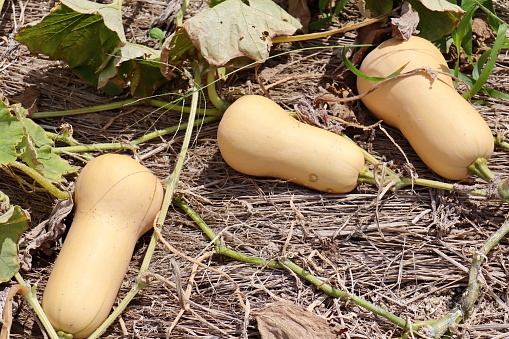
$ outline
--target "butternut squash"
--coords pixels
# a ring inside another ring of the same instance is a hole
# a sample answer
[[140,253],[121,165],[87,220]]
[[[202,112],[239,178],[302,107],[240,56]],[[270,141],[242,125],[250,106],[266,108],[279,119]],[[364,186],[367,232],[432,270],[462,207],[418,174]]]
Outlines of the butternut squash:
[[161,207],[163,198],[163,189],[159,180],[146,168],[128,156],[114,154],[100,155],[88,163],[82,170],[76,182],[75,191],[75,215],[66,238],[52,270],[43,294],[42,307],[55,329],[70,334],[75,338],[86,338],[106,319],[112,307],[125,275],[136,243],[140,236],[151,229],[154,220]]
[[254,95],[246,95],[235,101],[225,112],[220,122],[217,133],[217,141],[222,156],[228,165],[240,172],[252,176],[280,178],[316,190],[335,193],[344,193],[353,190],[356,186],[360,171],[364,168],[364,157],[359,148],[351,141],[334,133],[298,121],[273,101],[262,96]]
[[[448,179],[455,180],[465,179],[469,173],[469,166],[479,159],[489,159],[493,152],[494,146],[493,137],[488,125],[474,107],[456,91],[449,76],[440,74],[435,78],[424,71],[417,74],[390,80],[362,98],[363,102],[372,113],[386,123],[399,129],[425,164],[436,173]],[[422,67],[428,67],[433,70],[449,73],[445,59],[437,48],[427,40],[414,36],[407,41],[390,39],[382,43],[366,56],[359,70],[370,77],[386,77],[408,62],[403,72],[407,72]],[[367,92],[377,83],[358,77],[357,85],[360,95]]]

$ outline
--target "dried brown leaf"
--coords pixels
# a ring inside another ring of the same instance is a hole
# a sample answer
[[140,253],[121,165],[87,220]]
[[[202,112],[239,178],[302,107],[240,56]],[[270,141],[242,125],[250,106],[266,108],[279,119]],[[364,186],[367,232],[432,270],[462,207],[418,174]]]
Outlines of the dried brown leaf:
[[408,40],[413,34],[417,34],[420,32],[416,29],[419,23],[419,16],[418,12],[413,9],[411,5],[407,2],[404,2],[401,8],[401,16],[398,18],[391,18],[392,30],[392,36],[397,39]]
[[301,30],[305,33],[310,32],[308,27],[311,17],[311,13],[307,4],[307,0],[288,0],[288,11],[290,15],[299,20],[302,26]]
[[262,339],[293,339],[297,338],[316,339],[334,339],[338,337],[338,331],[329,325],[328,321],[324,318],[320,317],[289,301],[280,301],[270,304],[259,311],[253,313],[255,316],[260,334]]
[[31,267],[32,259],[32,252],[36,250],[47,250],[50,246],[51,242],[56,240],[65,232],[66,226],[64,223],[65,218],[71,213],[74,205],[72,198],[59,201],[55,206],[48,219],[42,222],[25,234],[20,242],[20,248],[23,248],[20,252],[21,257],[20,261],[23,269],[28,271]]

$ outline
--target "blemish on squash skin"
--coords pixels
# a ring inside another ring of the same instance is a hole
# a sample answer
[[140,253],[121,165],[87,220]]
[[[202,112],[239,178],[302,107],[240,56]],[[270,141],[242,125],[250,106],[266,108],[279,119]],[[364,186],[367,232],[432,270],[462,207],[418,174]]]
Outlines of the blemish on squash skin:
[[312,182],[315,182],[319,180],[317,179],[319,179],[317,174],[313,173],[312,172],[309,176],[309,180]]

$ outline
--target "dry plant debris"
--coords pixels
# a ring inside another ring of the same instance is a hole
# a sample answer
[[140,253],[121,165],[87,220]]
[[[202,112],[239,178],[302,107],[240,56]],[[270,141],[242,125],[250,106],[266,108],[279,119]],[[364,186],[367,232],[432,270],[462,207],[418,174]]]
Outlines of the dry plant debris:
[[[460,299],[466,284],[471,255],[503,221],[509,210],[505,204],[429,189],[389,192],[380,200],[377,190],[362,184],[355,193],[347,195],[319,194],[279,180],[252,178],[241,175],[228,168],[220,158],[215,141],[215,124],[202,126],[196,135],[181,180],[180,191],[214,230],[232,248],[268,259],[288,256],[328,282],[383,306],[410,321],[441,317]],[[217,257],[207,258],[202,264],[215,268],[198,267],[159,244],[149,271],[165,280],[152,279],[122,316],[122,321],[114,324],[103,337],[108,339],[131,338],[165,338],[175,319],[180,317],[169,338],[256,338],[260,336],[253,314],[278,299],[288,300],[344,328],[339,338],[399,338],[402,332],[391,324],[352,304],[330,298],[286,271],[271,270]],[[113,99],[86,85],[60,63],[31,56],[23,46],[16,46],[15,53],[7,37],[0,42],[0,54],[8,53],[0,63],[0,91],[9,98],[19,95],[28,87],[41,91],[38,103],[39,111],[53,111],[105,103]],[[505,338],[509,330],[508,281],[509,243],[506,238],[489,254],[481,271],[486,283],[473,316],[458,327],[455,338]],[[85,143],[127,141],[153,130],[156,123],[167,127],[182,120],[181,114],[139,107],[127,115],[125,109],[65,118],[38,120],[47,129],[57,131],[63,122],[73,126],[75,138]],[[290,109],[301,98],[323,94],[320,89],[332,83],[330,76],[340,63],[340,58],[332,52],[303,51],[271,59],[259,71],[285,64],[278,76],[289,80],[268,90],[273,99]],[[354,138],[380,160],[396,165],[409,161],[421,177],[436,178],[422,164],[396,130],[387,129],[394,143],[376,126],[369,134],[353,134]],[[197,261],[212,248],[211,244],[188,218],[178,210],[171,210],[161,234],[175,248]],[[133,153],[163,179],[171,169],[183,138],[179,133],[150,143]],[[9,173],[2,170],[0,174],[1,189],[18,205],[29,206],[33,226],[50,216],[53,199],[43,192],[22,192]],[[166,1],[152,0],[146,2],[132,1],[124,10],[129,29],[127,40],[152,43],[145,34],[152,22],[166,7]],[[8,37],[22,11],[26,22],[41,18],[52,6],[51,1],[23,2],[23,11],[17,1],[6,1],[0,24],[1,36]],[[11,339],[40,339],[45,338],[28,305],[18,298],[20,304],[13,312]],[[477,107],[494,132],[507,134],[509,112],[507,101],[485,98],[491,104]],[[228,79],[221,89],[226,98],[234,98],[241,93],[263,93],[252,71]],[[34,256],[31,271],[23,272],[25,277],[42,292],[55,255],[41,252]],[[489,84],[507,93],[509,58],[501,53]],[[123,297],[131,287],[149,239],[144,237],[139,244],[119,298]],[[187,302],[190,309],[182,314],[178,290],[166,282],[174,283],[172,260],[178,265],[182,286],[192,286]],[[275,46],[278,51],[303,46],[352,44],[356,36],[350,33],[296,46]],[[508,152],[498,149],[493,158],[492,168],[498,173],[509,173]],[[501,16],[508,21],[509,8],[505,2],[494,1]],[[346,23],[358,19],[352,6],[341,18]],[[251,314],[239,303],[236,287],[250,304]],[[190,13],[199,11],[201,2],[191,0]],[[299,77],[306,74],[324,74],[323,78]],[[82,165],[79,159],[73,159],[76,165]],[[182,80],[180,90],[188,85]]]
[[312,313],[307,311],[299,306],[287,301],[280,301],[267,305],[260,310],[253,314],[256,319],[258,328],[262,339],[291,339],[295,338],[318,339],[332,339],[337,338],[339,330],[334,332],[327,320]]

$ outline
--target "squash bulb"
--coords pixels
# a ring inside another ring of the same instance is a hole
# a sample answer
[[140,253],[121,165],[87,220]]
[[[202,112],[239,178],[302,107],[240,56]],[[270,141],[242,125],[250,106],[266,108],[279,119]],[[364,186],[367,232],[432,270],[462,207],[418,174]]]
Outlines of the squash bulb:
[[230,167],[242,173],[255,176],[279,178],[310,188],[320,191],[334,193],[344,193],[352,191],[357,185],[360,172],[364,167],[364,156],[360,149],[351,141],[335,133],[303,123],[295,119],[272,100],[258,95],[245,95],[233,103],[225,112],[218,127],[217,138],[218,145],[223,158]]
[[82,170],[76,182],[75,193],[75,214],[67,236],[57,258],[44,291],[42,303],[43,310],[56,330],[71,334],[76,338],[86,338],[97,329],[109,314],[126,273],[137,241],[141,235],[150,230],[162,204],[163,190],[161,183],[149,170],[128,156],[113,154],[106,154],[93,159]]
[[[361,99],[366,106],[374,115],[388,124],[399,129],[425,164],[436,173],[450,180],[462,180],[468,176],[468,166],[479,158],[489,159],[493,153],[494,145],[493,138],[490,128],[475,108],[456,91],[451,78],[443,74],[437,74],[435,78],[424,71],[413,75],[389,80]],[[432,71],[449,72],[446,61],[439,50],[430,41],[413,36],[408,40],[390,39],[382,43],[367,55],[361,64],[360,71],[371,77],[387,77],[408,62],[402,73],[408,72],[421,67],[428,67]],[[360,95],[367,92],[377,83],[358,77],[357,85]]]

